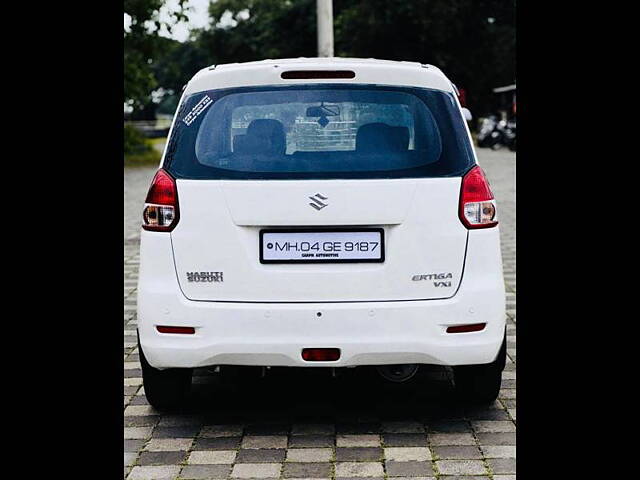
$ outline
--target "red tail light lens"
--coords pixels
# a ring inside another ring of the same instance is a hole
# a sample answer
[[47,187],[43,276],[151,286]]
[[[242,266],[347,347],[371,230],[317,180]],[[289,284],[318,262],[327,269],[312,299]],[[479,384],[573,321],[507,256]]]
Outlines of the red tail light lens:
[[157,331],[161,333],[176,334],[195,334],[195,327],[166,326],[156,326]]
[[151,231],[163,231],[167,232],[173,230],[177,224],[179,219],[178,200],[177,190],[175,181],[165,170],[161,169],[156,173],[152,182],[145,202],[145,206],[143,212],[143,229]]
[[336,348],[305,348],[302,352],[302,358],[306,361],[337,361],[340,357],[340,349]]
[[497,214],[494,197],[483,171],[479,166],[475,166],[463,177],[461,189],[459,213],[460,219],[465,226],[470,229],[487,228],[492,227],[498,224],[497,218]]
[[473,332],[480,331],[484,329],[487,323],[478,323],[476,324],[460,325],[447,327],[446,332],[449,333],[460,333]]

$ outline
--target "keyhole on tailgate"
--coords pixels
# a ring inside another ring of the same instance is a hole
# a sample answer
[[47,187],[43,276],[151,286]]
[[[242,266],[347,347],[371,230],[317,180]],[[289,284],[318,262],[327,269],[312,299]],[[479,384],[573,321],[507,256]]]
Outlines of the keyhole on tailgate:
[[322,315],[322,313],[321,312],[317,312],[317,317],[321,317]]

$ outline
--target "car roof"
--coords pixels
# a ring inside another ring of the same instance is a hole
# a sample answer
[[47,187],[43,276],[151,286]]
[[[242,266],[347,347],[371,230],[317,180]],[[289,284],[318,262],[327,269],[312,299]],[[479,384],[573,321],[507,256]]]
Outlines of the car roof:
[[[367,84],[420,87],[437,89],[449,92],[455,92],[451,82],[437,67],[416,62],[335,57],[317,58],[300,57],[287,59],[269,59],[251,62],[214,65],[204,68],[195,74],[185,87],[184,95],[214,89],[255,86],[330,83],[337,84]],[[286,79],[281,78],[282,71],[315,71],[347,70],[355,72],[355,78],[330,78]]]

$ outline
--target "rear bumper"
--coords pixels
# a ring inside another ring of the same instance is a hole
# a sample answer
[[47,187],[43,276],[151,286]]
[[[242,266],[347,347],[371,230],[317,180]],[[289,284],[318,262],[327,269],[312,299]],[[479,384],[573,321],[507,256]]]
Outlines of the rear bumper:
[[[342,367],[409,363],[451,365],[484,364],[494,360],[502,343],[505,323],[504,292],[499,246],[495,249],[497,228],[470,236],[464,276],[457,294],[451,298],[442,300],[342,303],[245,303],[190,301],[180,291],[171,259],[145,258],[145,242],[169,241],[168,235],[144,232],[138,298],[138,324],[141,346],[149,363],[156,368],[195,367],[218,365],[294,366],[301,367]],[[301,358],[302,348],[331,347],[341,349],[341,359],[331,362],[307,362]],[[162,334],[156,331],[156,325],[195,326],[194,335]],[[469,333],[446,333],[447,326],[486,322],[485,330]]]
[[[181,321],[157,322],[163,324],[195,326],[195,335],[161,334],[155,330],[155,322],[141,321],[139,325],[142,347],[150,364],[157,368],[220,365],[302,366],[346,366],[412,363],[451,365],[490,363],[496,356],[504,333],[504,322],[498,314],[490,318],[469,313],[468,302],[445,301],[344,304],[306,304],[302,305],[264,304],[225,304],[193,302],[182,310]],[[302,349],[310,347],[335,347],[341,349],[341,359],[333,362],[305,362],[301,356]],[[446,326],[455,324],[474,323],[485,320],[488,324],[482,332],[446,334]]]

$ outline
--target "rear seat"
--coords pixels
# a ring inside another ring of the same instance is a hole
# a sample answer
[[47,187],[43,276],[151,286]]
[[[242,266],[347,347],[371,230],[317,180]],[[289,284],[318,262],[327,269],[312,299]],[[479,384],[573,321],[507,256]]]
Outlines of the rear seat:
[[402,152],[408,150],[409,140],[409,129],[406,127],[393,127],[384,123],[377,122],[363,125],[358,128],[356,135],[356,151],[366,153],[381,153]]
[[392,126],[381,122],[365,124],[359,127],[356,134],[356,151],[315,152],[298,151],[286,156],[286,139],[283,126],[279,121],[271,119],[259,119],[251,121],[244,135],[234,135],[233,140],[233,149],[236,156],[235,164],[236,168],[245,169],[259,168],[260,163],[268,164],[269,170],[278,165],[283,171],[297,171],[314,170],[320,162],[324,168],[335,171],[346,171],[362,169],[362,157],[366,156],[367,169],[388,170],[389,165],[398,161],[398,155],[410,153],[408,149],[410,136],[408,127]]
[[282,123],[277,120],[271,119],[258,119],[250,122],[246,130],[246,134],[233,136],[233,147],[234,153],[240,154],[263,155],[275,156],[284,155],[286,148],[286,139]]

